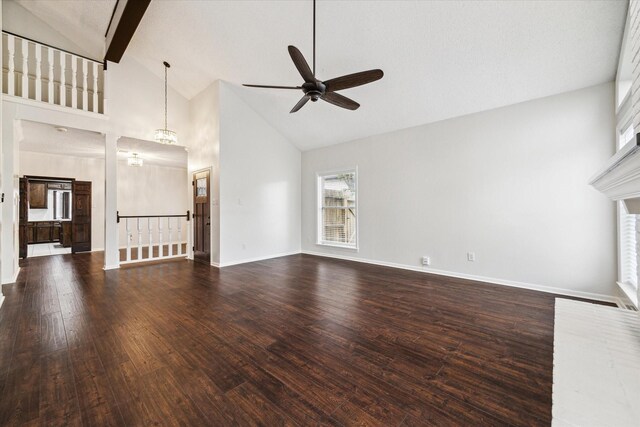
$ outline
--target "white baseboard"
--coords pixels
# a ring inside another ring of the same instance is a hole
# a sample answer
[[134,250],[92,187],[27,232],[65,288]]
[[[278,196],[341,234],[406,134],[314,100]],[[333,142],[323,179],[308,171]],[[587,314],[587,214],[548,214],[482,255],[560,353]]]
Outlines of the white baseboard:
[[220,268],[220,264],[212,261],[210,264],[212,266],[216,268]]
[[19,267],[18,267],[13,277],[8,281],[3,281],[2,284],[11,284],[16,282],[21,268]]
[[2,305],[5,298],[4,296],[0,294],[0,309]]
[[221,267],[225,267],[242,264],[260,261],[270,259],[299,254],[302,253],[298,250],[294,251],[276,254],[265,256],[246,259],[228,262],[224,263],[221,263],[217,266]]
[[401,264],[359,258],[340,255],[329,254],[318,252],[302,250],[303,254],[339,259],[401,269],[425,273],[476,281],[485,283],[501,285],[532,290],[549,293],[614,303],[619,305],[619,299],[615,296],[571,290],[569,289],[552,287],[541,285],[515,281],[473,275],[429,268],[424,268]]
[[105,265],[103,268],[103,270],[108,270],[119,269],[120,267],[120,265],[119,264],[115,264],[113,265]]

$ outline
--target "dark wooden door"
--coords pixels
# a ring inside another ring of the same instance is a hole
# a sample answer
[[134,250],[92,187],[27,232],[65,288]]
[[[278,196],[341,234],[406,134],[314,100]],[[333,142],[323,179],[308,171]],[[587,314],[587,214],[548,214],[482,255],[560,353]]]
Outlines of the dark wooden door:
[[28,220],[29,187],[27,178],[20,178],[19,183],[19,258],[27,258],[28,254]]
[[92,195],[91,182],[79,181],[74,181],[72,187],[72,195],[73,199],[72,206],[72,229],[71,233],[72,239],[72,253],[87,251],[91,251],[91,211]]
[[193,214],[194,224],[194,260],[200,262],[210,264],[210,174],[208,170],[193,173],[193,178],[194,216]]
[[29,204],[30,208],[35,209],[48,209],[48,197],[46,183],[44,182],[38,182],[31,181],[29,184]]

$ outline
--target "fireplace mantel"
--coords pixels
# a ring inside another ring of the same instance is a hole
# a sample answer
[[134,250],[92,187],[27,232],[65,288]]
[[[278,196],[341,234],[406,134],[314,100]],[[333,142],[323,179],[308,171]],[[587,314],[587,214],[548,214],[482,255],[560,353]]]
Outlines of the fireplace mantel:
[[[636,138],[628,143],[613,156],[607,162],[591,179],[588,183],[614,201],[622,201],[625,205],[627,212],[636,216],[636,254],[638,270],[638,276],[640,280],[640,132]],[[640,289],[636,289],[628,284],[618,282],[618,286],[634,305],[638,308],[640,297]]]
[[606,163],[591,179],[588,183],[614,201],[629,200],[628,207],[634,210],[629,213],[640,214],[640,203],[631,202],[632,199],[640,199],[640,134],[637,134],[635,140],[629,142],[613,156]]

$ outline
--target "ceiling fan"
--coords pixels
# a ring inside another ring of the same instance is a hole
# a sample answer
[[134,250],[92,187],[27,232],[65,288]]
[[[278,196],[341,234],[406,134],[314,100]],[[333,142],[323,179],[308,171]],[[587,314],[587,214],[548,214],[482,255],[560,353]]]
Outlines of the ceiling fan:
[[262,88],[285,89],[299,89],[303,91],[304,95],[293,108],[290,113],[298,112],[310,99],[314,103],[319,99],[340,107],[351,110],[356,110],[361,105],[356,102],[336,92],[337,91],[352,88],[373,82],[382,78],[384,74],[382,70],[376,69],[360,72],[339,77],[324,81],[319,80],[315,76],[315,58],[316,54],[315,32],[316,0],[313,0],[313,72],[299,49],[292,45],[288,46],[289,53],[294,64],[304,80],[304,83],[300,86],[283,86],[261,85],[245,84],[242,86]]

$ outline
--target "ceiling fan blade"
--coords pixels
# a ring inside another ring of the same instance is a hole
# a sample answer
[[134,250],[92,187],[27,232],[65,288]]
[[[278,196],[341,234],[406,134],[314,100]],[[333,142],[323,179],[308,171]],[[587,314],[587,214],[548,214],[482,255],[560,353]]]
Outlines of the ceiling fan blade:
[[301,109],[309,100],[309,97],[305,95],[300,100],[293,108],[290,112],[290,113],[294,113]]
[[307,62],[301,52],[294,46],[289,45],[288,48],[289,53],[294,63],[294,64],[305,81],[309,83],[317,82]]
[[328,80],[324,82],[327,92],[331,92],[355,87],[373,82],[382,78],[384,74],[382,70],[378,69],[370,70],[347,75]]
[[359,108],[360,104],[344,96],[337,93],[331,92],[327,92],[320,98],[325,101],[340,107],[351,110],[355,110]]
[[263,88],[282,89],[302,89],[302,87],[298,86],[282,86],[264,85],[244,84],[242,85],[248,87]]

